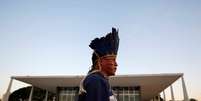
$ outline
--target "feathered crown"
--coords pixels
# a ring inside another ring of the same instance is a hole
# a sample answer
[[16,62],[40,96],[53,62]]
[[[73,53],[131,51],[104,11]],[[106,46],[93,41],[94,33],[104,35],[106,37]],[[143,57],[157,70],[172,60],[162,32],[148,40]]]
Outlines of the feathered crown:
[[116,56],[118,51],[119,43],[119,41],[118,30],[117,30],[114,28],[112,28],[112,32],[108,33],[105,37],[97,38],[96,38],[93,40],[91,42],[89,46],[90,48],[94,50],[94,51],[98,56],[99,57],[107,56],[108,55],[112,55]]

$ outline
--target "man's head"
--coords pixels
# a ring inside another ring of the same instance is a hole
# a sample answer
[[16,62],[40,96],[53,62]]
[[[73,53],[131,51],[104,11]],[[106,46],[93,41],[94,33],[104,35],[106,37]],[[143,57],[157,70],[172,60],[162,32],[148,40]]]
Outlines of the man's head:
[[118,64],[117,64],[116,60],[116,56],[106,56],[99,58],[93,53],[92,58],[92,62],[93,66],[92,64],[92,70],[90,71],[96,70],[100,70],[103,74],[107,76],[111,76],[115,75],[115,73],[117,69]]
[[93,39],[89,46],[90,47],[94,50],[92,57],[92,68],[89,72],[93,71],[94,70],[99,70],[107,76],[110,76],[115,75],[116,69],[117,67],[116,58],[119,45],[119,40],[118,31],[114,28],[112,28],[112,32],[108,33],[105,37],[97,38]]

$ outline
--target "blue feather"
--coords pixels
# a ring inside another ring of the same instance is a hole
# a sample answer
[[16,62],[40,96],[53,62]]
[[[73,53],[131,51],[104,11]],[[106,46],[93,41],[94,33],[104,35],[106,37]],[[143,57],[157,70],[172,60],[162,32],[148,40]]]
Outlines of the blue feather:
[[109,33],[105,36],[100,38],[96,38],[93,40],[91,42],[89,46],[89,47],[95,51],[100,57],[111,54],[113,54],[117,55],[117,53],[119,45],[119,40],[118,31],[114,28],[112,28],[112,32]]

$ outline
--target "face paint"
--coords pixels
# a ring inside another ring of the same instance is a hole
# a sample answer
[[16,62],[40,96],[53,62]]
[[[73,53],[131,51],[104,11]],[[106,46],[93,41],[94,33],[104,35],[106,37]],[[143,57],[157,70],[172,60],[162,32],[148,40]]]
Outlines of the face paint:
[[100,59],[101,71],[108,76],[112,76],[115,75],[116,70],[118,65],[117,66],[116,57],[110,56],[107,57],[105,57]]

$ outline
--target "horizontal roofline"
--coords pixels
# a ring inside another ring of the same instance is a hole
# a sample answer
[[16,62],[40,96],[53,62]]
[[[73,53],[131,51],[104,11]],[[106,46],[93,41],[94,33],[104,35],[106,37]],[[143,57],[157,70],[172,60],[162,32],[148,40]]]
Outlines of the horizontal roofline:
[[[27,75],[29,76],[12,76],[10,77],[14,79],[17,78],[78,78],[86,76],[87,75],[53,75],[39,76],[31,76]],[[120,75],[115,75],[115,77],[135,77],[150,76],[175,76],[176,75],[181,76],[185,75],[182,73],[161,73],[157,74],[134,74]],[[113,77],[112,75],[111,77]]]
[[[158,74],[136,74],[118,75],[114,76],[110,78],[109,79],[110,84],[115,87],[116,86],[125,87],[136,86],[140,86],[141,95],[142,101],[146,101],[149,100],[165,89],[173,83],[178,79],[184,75],[183,73],[160,73]],[[11,78],[25,83],[30,84],[33,86],[50,91],[51,92],[55,92],[56,94],[57,88],[58,87],[79,87],[80,83],[80,82],[85,75],[51,75],[47,76],[12,76]]]

